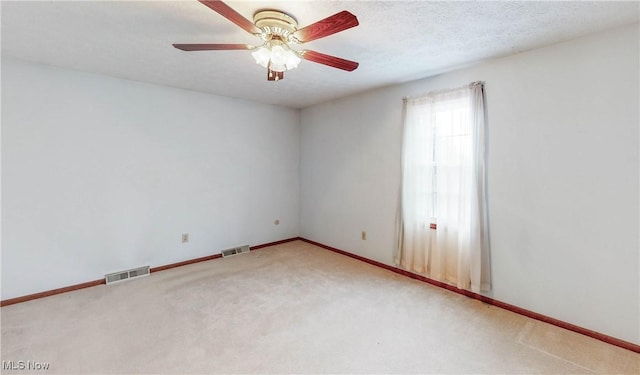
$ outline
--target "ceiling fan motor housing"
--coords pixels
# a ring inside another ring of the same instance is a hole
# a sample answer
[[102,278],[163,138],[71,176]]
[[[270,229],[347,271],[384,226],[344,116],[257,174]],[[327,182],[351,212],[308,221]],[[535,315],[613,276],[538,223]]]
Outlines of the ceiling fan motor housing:
[[297,30],[297,21],[292,17],[282,12],[275,10],[266,10],[255,13],[254,18],[254,24],[264,32],[260,36],[266,40],[270,39],[274,36],[278,37],[282,40],[289,41],[289,37]]

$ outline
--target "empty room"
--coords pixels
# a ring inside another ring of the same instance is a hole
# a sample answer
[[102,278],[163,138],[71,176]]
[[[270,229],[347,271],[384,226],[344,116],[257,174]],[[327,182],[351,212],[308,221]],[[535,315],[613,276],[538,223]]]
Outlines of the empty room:
[[565,1],[183,1],[1,1],[1,260],[0,309],[2,374],[71,374],[350,373],[408,374],[640,374],[640,1]]

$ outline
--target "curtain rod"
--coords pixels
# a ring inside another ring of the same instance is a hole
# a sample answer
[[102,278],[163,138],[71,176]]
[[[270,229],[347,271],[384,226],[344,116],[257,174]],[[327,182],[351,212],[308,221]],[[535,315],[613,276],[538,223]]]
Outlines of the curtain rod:
[[475,81],[465,85],[451,89],[444,89],[432,91],[425,94],[418,95],[412,96],[405,96],[401,99],[404,101],[421,98],[444,93],[454,91],[479,85],[484,85],[484,81]]

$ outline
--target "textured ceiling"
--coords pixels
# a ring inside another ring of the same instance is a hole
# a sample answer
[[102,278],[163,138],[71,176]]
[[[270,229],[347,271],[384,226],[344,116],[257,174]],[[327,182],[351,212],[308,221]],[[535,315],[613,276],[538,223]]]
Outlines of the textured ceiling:
[[361,66],[353,72],[346,72],[303,60],[297,69],[286,73],[283,82],[267,82],[265,69],[254,63],[249,51],[184,52],[173,48],[171,43],[240,43],[257,44],[258,39],[198,2],[194,1],[73,1],[20,2],[1,1],[2,55],[25,60],[105,75],[298,108],[382,86],[429,76],[479,61],[512,54],[556,43],[603,30],[638,22],[640,2],[519,2],[339,1],[233,1],[226,2],[249,20],[258,9],[280,9],[294,16],[302,27],[343,10],[348,10],[358,17],[361,26],[303,45],[305,48],[357,61]]

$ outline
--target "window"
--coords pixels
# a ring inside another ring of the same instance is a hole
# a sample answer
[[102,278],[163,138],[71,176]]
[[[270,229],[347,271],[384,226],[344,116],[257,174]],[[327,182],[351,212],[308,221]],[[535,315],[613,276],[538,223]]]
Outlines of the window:
[[[440,108],[436,110],[433,123],[429,127],[426,142],[430,143],[432,150],[431,160],[427,161],[426,168],[430,170],[423,172],[432,174],[431,195],[428,200],[430,204],[428,210],[432,225],[436,224],[438,215],[438,200],[443,201],[460,198],[460,190],[446,183],[445,177],[455,175],[460,169],[470,167],[470,155],[468,151],[471,146],[471,126],[468,113],[469,109],[466,101],[446,101],[441,104]],[[438,179],[439,173],[443,178]]]
[[405,99],[404,108],[403,164],[401,197],[399,204],[399,240],[396,261],[402,267],[460,287],[477,290],[489,288],[487,278],[481,279],[479,269],[488,268],[488,217],[486,209],[485,142],[484,86],[478,82],[459,89],[429,94],[422,97]]

